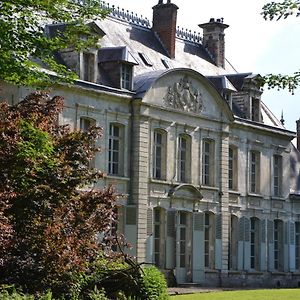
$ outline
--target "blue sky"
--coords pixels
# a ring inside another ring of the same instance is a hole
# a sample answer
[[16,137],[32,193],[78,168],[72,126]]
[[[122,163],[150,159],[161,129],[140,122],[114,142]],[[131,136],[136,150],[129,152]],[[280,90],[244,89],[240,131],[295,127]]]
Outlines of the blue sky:
[[[285,20],[277,21],[265,21],[261,15],[263,5],[271,1],[265,0],[211,0],[207,1],[201,0],[171,0],[171,2],[176,4],[179,8],[177,18],[177,25],[195,31],[202,32],[197,25],[206,22],[212,17],[217,18],[224,17],[224,23],[231,25],[226,31],[225,41],[226,43],[226,57],[239,72],[249,72],[258,73],[262,75],[272,73],[290,74],[300,69],[300,18],[292,17]],[[296,126],[295,121],[300,118],[300,88],[292,95],[286,91],[268,90],[266,88],[262,99],[279,119],[283,110],[286,128],[290,130],[295,131]],[[109,3],[134,12],[147,18],[152,22],[152,7],[158,3],[158,0],[110,0]]]

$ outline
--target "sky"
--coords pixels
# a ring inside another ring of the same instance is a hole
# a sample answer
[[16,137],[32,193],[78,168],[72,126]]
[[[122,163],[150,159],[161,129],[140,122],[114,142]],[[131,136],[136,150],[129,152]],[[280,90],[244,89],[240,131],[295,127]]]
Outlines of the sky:
[[[270,0],[172,0],[170,1],[178,6],[177,21],[178,26],[202,33],[198,25],[199,24],[208,22],[210,18],[224,18],[224,22],[230,26],[225,32],[225,56],[235,68],[239,72],[250,72],[263,75],[271,73],[290,74],[300,69],[300,19],[292,16],[284,20],[276,21],[265,21],[261,14],[263,5],[272,1]],[[279,120],[282,112],[285,120],[285,126],[287,130],[296,131],[296,122],[300,117],[300,89],[298,88],[294,95],[286,91],[269,90],[265,87],[262,99]],[[158,3],[158,0],[109,0],[110,5],[114,5],[125,9],[146,17],[152,22],[152,7]],[[164,0],[164,4],[168,1]]]

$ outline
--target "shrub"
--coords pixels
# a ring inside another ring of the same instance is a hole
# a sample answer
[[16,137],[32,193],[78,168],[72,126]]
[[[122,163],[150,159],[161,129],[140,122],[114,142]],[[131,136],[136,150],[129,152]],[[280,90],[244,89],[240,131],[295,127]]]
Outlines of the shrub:
[[143,299],[156,300],[163,300],[168,299],[167,285],[166,280],[164,276],[156,267],[152,266],[151,267],[147,267],[143,269],[143,273],[141,280],[141,289],[142,297]]

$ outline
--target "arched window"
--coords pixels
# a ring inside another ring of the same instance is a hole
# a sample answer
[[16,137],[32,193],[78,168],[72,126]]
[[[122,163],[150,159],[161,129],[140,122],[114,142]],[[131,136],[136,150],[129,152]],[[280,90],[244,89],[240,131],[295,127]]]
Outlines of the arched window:
[[188,182],[190,181],[191,173],[191,139],[189,136],[185,135],[180,135],[178,139],[178,162],[177,160],[178,181],[183,182]]
[[259,270],[260,268],[260,220],[257,218],[254,217],[250,218],[250,268],[254,270]]
[[113,123],[111,123],[109,127],[109,133],[108,166],[108,173],[111,175],[123,176],[124,171],[124,126],[119,124]]
[[153,178],[158,179],[166,179],[166,132],[165,132],[161,130],[154,130],[153,143]]

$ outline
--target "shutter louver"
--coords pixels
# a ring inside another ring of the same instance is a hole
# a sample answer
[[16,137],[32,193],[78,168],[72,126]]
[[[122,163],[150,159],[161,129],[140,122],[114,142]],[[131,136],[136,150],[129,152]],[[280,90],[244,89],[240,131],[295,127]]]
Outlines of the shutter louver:
[[245,238],[244,240],[248,242],[250,241],[250,220],[246,218],[245,219],[245,226],[244,224],[245,228],[245,234],[244,238]]
[[167,236],[175,238],[175,211],[168,211],[167,214]]
[[153,234],[153,210],[150,208],[148,208],[147,211],[147,235],[149,236]]
[[244,241],[244,235],[245,221],[245,217],[243,217],[239,219],[239,241]]
[[268,241],[269,243],[273,243],[274,242],[273,231],[273,221],[269,220],[268,220]]
[[265,219],[261,221],[261,242],[264,243],[266,242],[266,221]]
[[204,229],[204,214],[202,213],[195,213],[194,216],[194,230],[197,231],[203,231]]
[[290,225],[290,243],[291,245],[295,245],[295,223],[291,222]]
[[222,239],[222,216],[223,215],[220,214],[216,215],[216,239]]

